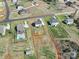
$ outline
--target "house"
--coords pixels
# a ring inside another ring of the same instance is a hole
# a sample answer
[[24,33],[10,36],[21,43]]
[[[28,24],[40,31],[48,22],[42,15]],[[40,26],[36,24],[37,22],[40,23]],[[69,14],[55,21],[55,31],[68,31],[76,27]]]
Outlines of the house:
[[27,48],[24,52],[25,55],[31,55],[32,53],[31,49],[29,48]]
[[15,8],[17,8],[18,14],[22,14],[26,13],[26,11],[24,7],[19,5]]
[[76,1],[74,0],[64,0],[64,2],[66,5],[70,6]]
[[70,2],[68,1],[72,2],[75,2],[75,0],[64,0],[64,2]]
[[44,25],[44,23],[41,18],[40,19],[36,19],[38,20],[34,23],[35,25],[35,27],[39,27]]
[[16,29],[17,31],[17,40],[21,39],[25,39],[25,32],[24,25],[22,24],[18,24]]
[[54,18],[53,16],[49,22],[51,25],[52,26],[57,26],[59,23],[56,18],[54,15]]
[[6,31],[5,26],[1,25],[0,26],[0,34],[4,36]]
[[64,20],[65,23],[69,25],[73,24],[74,23],[74,19],[70,18],[68,18]]

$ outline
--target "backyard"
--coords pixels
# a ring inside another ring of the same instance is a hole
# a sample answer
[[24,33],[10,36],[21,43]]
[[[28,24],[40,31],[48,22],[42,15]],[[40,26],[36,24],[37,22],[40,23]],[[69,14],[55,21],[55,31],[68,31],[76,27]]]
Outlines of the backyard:
[[78,32],[79,34],[79,30],[77,28],[75,23],[71,24],[73,25],[68,25],[64,23],[63,22],[65,18],[66,20],[66,16],[64,15],[59,15],[57,16],[59,23],[60,21],[61,25],[64,29],[68,29],[72,31],[74,33],[79,36]]
[[50,25],[48,23],[51,18],[52,17],[45,17],[44,20],[46,21],[48,25],[49,31],[55,38],[65,38],[69,37],[68,34],[60,24],[57,25],[59,26],[54,27]]

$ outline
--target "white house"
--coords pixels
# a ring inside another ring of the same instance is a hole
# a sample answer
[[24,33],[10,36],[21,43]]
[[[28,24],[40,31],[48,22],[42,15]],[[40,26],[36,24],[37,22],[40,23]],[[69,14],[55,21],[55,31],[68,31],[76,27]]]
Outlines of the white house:
[[76,0],[64,0],[65,3],[69,2],[73,2],[72,3]]
[[25,8],[22,6],[18,6],[17,11],[19,11]]
[[51,25],[52,26],[57,26],[59,23],[56,18],[54,15],[54,18],[53,16],[49,22]]
[[31,55],[32,53],[31,48],[28,48],[23,52],[27,55]]
[[22,6],[17,6],[17,10],[18,14],[22,14],[21,15],[25,13],[26,13],[26,11],[24,7]]
[[65,23],[69,25],[73,24],[74,23],[74,19],[70,18],[68,18],[64,20]]
[[34,23],[36,27],[44,26],[45,25],[42,19],[40,18],[38,19],[36,19],[38,20]]

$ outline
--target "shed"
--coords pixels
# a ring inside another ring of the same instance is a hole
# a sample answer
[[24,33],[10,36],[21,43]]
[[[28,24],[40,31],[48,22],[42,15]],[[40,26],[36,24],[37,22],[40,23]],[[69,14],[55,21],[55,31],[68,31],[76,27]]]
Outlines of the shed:
[[25,55],[31,55],[32,53],[31,49],[29,48],[27,48],[24,52]]

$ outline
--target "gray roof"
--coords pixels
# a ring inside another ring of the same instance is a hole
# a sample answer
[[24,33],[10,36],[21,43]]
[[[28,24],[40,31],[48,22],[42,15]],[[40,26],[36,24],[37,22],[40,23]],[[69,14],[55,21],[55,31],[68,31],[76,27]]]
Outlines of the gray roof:
[[66,21],[71,22],[75,20],[71,18],[67,18],[69,19],[66,19]]
[[42,24],[42,23],[39,19],[34,23],[37,24]]
[[0,26],[0,33],[3,33],[5,28],[4,26]]
[[57,23],[58,21],[54,18],[53,18],[49,21],[52,23]]
[[23,24],[18,24],[17,27],[17,32],[19,33],[23,33],[25,31],[24,26]]

